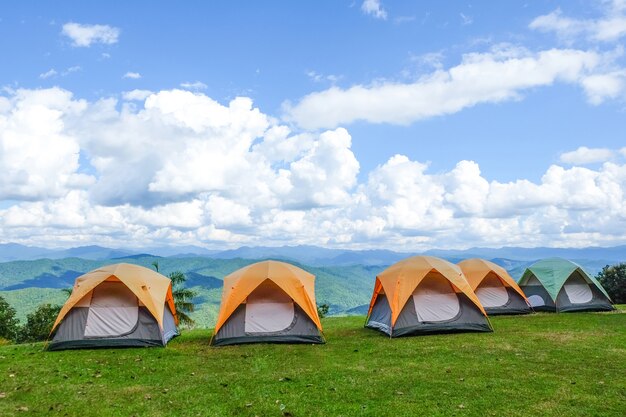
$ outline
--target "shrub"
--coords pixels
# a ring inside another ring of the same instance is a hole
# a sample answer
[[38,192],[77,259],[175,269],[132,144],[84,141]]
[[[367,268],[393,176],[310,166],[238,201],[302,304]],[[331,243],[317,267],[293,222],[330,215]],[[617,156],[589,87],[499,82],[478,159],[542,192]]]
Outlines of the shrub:
[[21,327],[18,337],[19,343],[43,341],[47,339],[62,306],[46,304],[42,304],[35,311],[29,314],[25,325]]
[[14,308],[10,306],[8,302],[4,298],[0,296],[0,339],[8,340],[13,341],[16,339],[19,328],[19,322],[15,316],[16,312]]
[[317,308],[318,316],[321,318],[325,318],[329,311],[329,305],[327,304],[320,304],[322,305],[318,305]]
[[611,266],[607,265],[602,270],[596,277],[596,278],[606,290],[614,303],[618,304],[622,304],[626,303],[626,262]]

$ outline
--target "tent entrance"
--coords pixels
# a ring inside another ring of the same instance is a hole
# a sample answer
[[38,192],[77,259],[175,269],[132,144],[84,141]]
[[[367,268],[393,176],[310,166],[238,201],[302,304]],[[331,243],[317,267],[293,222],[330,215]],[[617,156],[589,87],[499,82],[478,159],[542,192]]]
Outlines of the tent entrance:
[[138,299],[126,285],[118,281],[105,281],[96,287],[92,292],[85,328],[85,338],[119,337],[131,333],[137,326],[139,319],[139,306]]
[[[529,288],[524,292],[526,292],[528,301],[531,307],[535,308],[539,307],[543,307],[547,305],[545,297],[547,293],[540,281],[533,275],[527,280],[526,286]],[[532,291],[537,293],[535,294],[529,294],[534,287],[538,290]]]
[[576,272],[569,277],[564,284],[564,288],[565,292],[569,299],[572,304],[583,304],[591,302],[593,298],[593,294],[588,282],[577,270]]
[[504,307],[509,301],[509,295],[506,288],[495,274],[489,273],[483,280],[477,288],[476,290],[476,294],[484,308]]
[[247,297],[245,313],[244,329],[245,333],[274,333],[284,331],[294,324],[295,316],[294,301],[277,285],[269,280],[265,280]]
[[460,312],[460,305],[458,297],[448,280],[438,274],[428,274],[420,283],[414,291],[412,296],[418,321],[423,322],[443,322],[451,320],[458,316]]

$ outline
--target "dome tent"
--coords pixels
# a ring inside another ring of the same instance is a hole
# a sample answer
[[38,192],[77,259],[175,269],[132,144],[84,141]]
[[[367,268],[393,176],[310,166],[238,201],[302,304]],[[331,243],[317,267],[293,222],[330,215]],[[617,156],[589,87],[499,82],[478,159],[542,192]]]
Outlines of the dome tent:
[[537,311],[559,312],[578,311],[609,311],[614,309],[607,293],[598,281],[589,275],[576,263],[560,258],[552,258],[539,261],[527,268],[519,282],[521,288],[527,296],[532,307]]
[[70,296],[62,308],[53,326],[51,333],[52,339],[48,346],[48,350],[103,347],[165,346],[169,340],[178,334],[176,312],[172,292],[171,279],[142,266],[120,263],[99,268],[77,278]]
[[315,276],[293,265],[283,262],[269,260],[251,264],[236,271],[225,277],[221,303],[214,334],[211,340],[211,345],[218,346],[247,343],[267,342],[276,343],[324,343],[321,324],[317,311],[314,286]]
[[484,310],[461,271],[457,266],[439,258],[427,256],[416,256],[401,261],[391,266],[377,276],[365,326],[382,332],[392,337],[441,332],[474,331],[493,331]]
[[492,262],[482,259],[475,258],[462,261],[458,264],[466,278],[488,315],[509,314],[527,314],[533,312],[527,300],[525,295],[516,282],[508,273],[505,269]]

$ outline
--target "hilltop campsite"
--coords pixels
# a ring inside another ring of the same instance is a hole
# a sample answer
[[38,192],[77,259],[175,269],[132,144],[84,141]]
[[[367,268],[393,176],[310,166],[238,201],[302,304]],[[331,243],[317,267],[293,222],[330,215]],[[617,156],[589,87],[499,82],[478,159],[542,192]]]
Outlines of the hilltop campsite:
[[[625,386],[618,364],[623,361],[626,338],[626,308],[618,305],[616,311],[601,313],[536,313],[528,315],[493,316],[489,318],[493,334],[437,332],[428,336],[391,338],[366,328],[364,305],[375,285],[373,277],[382,273],[385,266],[301,266],[321,278],[316,283],[317,305],[328,304],[332,315],[321,320],[325,344],[248,344],[214,348],[208,344],[213,330],[201,328],[215,324],[223,279],[229,273],[263,264],[241,258],[225,260],[207,258],[153,257],[145,254],[123,260],[146,265],[153,272],[155,259],[161,272],[191,264],[195,271],[185,270],[190,279],[186,284],[198,292],[193,301],[200,302],[193,314],[196,330],[181,327],[181,335],[171,340],[165,348],[87,349],[46,352],[47,342],[0,346],[0,370],[5,381],[1,389],[0,412],[4,415],[38,414],[96,416],[104,410],[115,415],[302,415],[393,415],[407,411],[437,415],[483,415],[486,407],[492,415],[587,415],[601,410],[603,416],[620,416],[623,412]],[[77,269],[99,267],[108,260],[64,259],[0,263],[5,288],[22,281],[20,288],[1,291],[0,296],[43,301],[62,300],[66,297],[60,289],[29,287],[30,283],[42,283],[42,278],[27,280],[35,267],[56,272],[40,274],[59,288],[69,274],[58,267],[68,263]],[[505,262],[518,278],[531,261]],[[368,255],[355,253],[368,265]],[[173,405],[182,403],[186,407],[173,409]],[[19,310],[31,309],[26,302]],[[213,299],[202,298],[213,291]]]
[[393,1],[389,0],[207,1],[37,1],[0,1],[0,417],[41,416],[78,417],[370,417],[626,417],[626,0]]

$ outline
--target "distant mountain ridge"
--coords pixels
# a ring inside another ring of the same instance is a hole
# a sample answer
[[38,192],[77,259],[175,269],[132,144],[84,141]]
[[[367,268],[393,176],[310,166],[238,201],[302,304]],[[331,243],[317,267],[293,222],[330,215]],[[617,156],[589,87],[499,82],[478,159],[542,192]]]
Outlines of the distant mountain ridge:
[[[371,265],[388,265],[418,253],[380,249],[354,250],[325,248],[307,245],[274,247],[264,246],[251,247],[247,246],[220,251],[208,249],[192,245],[176,247],[161,247],[134,249],[120,248],[110,248],[94,245],[63,249],[50,249],[26,246],[14,243],[0,244],[0,262],[23,260],[77,258],[95,260],[150,256],[172,258],[206,257],[216,259],[262,259],[271,258],[298,262],[314,266]],[[454,261],[475,257],[490,259],[508,259],[522,261],[531,261],[552,257],[560,257],[569,259],[613,263],[626,261],[626,245],[606,248],[597,247],[581,248],[547,248],[543,247],[533,248],[506,247],[500,248],[473,248],[461,250],[431,249],[421,254],[441,257]]]
[[[389,265],[402,259],[420,253],[397,252],[384,249],[372,249],[358,250],[325,248],[307,245],[289,246],[243,246],[236,249],[212,250],[193,245],[134,249],[120,248],[108,248],[96,245],[84,246],[66,249],[49,249],[22,245],[15,243],[0,244],[0,262],[22,260],[79,258],[83,259],[96,260],[149,256],[155,256],[167,258],[187,258],[199,256],[217,259],[262,259],[271,258],[299,262],[314,266],[364,265]],[[452,249],[431,249],[420,254],[442,257],[454,261],[470,258],[501,259],[510,259],[522,261],[532,261],[545,258],[559,257],[573,260],[602,261],[610,263],[626,261],[626,245],[604,248],[597,247],[581,248],[520,248],[516,247],[490,248],[473,248],[460,250]]]

